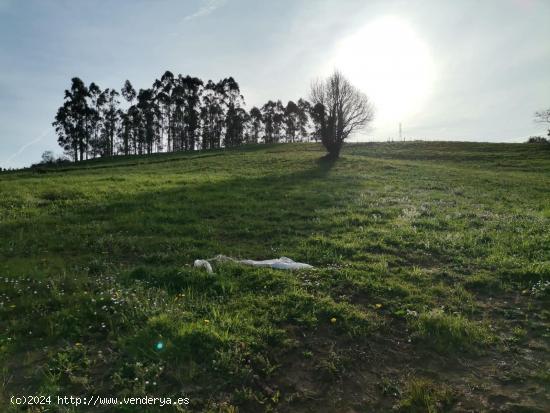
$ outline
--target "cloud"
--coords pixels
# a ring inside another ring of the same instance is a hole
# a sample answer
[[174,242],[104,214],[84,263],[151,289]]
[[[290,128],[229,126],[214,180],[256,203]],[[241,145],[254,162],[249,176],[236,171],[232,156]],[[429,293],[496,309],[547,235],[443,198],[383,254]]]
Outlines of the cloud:
[[32,141],[28,142],[19,148],[19,150],[14,153],[9,157],[3,161],[3,164],[7,164],[9,163],[23,152],[29,147],[37,143],[43,139],[50,134],[51,130],[47,130],[40,135]]
[[215,11],[217,9],[225,4],[226,0],[201,0],[202,5],[195,13],[185,16],[183,20],[187,21],[208,15]]

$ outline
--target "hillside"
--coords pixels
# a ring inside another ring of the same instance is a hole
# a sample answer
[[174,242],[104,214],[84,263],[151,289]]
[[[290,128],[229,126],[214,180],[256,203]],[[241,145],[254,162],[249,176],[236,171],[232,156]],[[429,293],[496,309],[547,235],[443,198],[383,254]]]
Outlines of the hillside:
[[[315,144],[260,145],[234,150],[101,159],[67,167],[0,173],[0,411],[24,411],[10,404],[10,394],[189,397],[191,404],[181,407],[95,407],[91,411],[336,412],[383,411],[550,411],[550,187],[550,151],[545,145],[416,142],[349,144],[335,163],[322,162],[323,149]],[[238,258],[266,259],[284,256],[314,265],[315,269],[295,272],[255,268],[233,263],[214,263],[214,275],[192,267],[193,260],[220,254]],[[68,406],[47,411],[75,411]]]

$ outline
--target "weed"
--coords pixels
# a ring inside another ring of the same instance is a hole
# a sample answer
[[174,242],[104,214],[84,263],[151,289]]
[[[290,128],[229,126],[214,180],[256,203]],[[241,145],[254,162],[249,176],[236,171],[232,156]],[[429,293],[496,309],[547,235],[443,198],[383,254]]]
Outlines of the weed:
[[410,317],[411,328],[414,332],[415,336],[420,339],[426,344],[432,346],[440,352],[464,350],[473,351],[479,350],[488,344],[494,341],[494,337],[490,332],[487,327],[480,323],[469,320],[461,315],[447,314],[439,308],[428,312],[422,313],[417,317]]
[[398,405],[399,411],[414,413],[436,413],[445,411],[451,404],[453,400],[453,395],[451,391],[446,385],[438,384],[426,379],[411,379],[407,384],[404,394]]

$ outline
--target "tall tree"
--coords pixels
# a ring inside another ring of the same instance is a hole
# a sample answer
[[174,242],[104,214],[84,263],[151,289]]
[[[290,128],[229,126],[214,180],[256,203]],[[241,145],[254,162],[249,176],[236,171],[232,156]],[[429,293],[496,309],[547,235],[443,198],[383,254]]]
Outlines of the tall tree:
[[313,140],[317,142],[317,141],[321,140],[323,131],[323,127],[325,124],[325,111],[324,107],[320,102],[310,107],[310,117],[313,123],[313,130],[311,134]]
[[130,124],[131,129],[130,138],[130,149],[131,153],[136,154],[143,154],[143,146],[145,139],[144,124],[142,114],[136,103],[128,108],[127,115],[128,113]]
[[291,142],[295,142],[298,128],[299,109],[297,105],[293,101],[289,101],[285,108],[284,115],[284,119],[286,134],[287,141]]
[[70,103],[71,102],[65,101],[61,107],[57,111],[54,122],[52,124],[54,127],[58,136],[58,144],[64,149],[65,153],[69,154],[74,161],[78,161],[79,141],[78,137],[81,132],[78,131],[79,125],[78,118],[74,116]]
[[159,137],[158,128],[159,124],[158,122],[159,112],[154,97],[153,89],[140,89],[137,98],[137,107],[141,115],[140,120],[141,122],[139,126],[140,130],[139,136],[140,154],[145,150],[147,154],[151,154],[154,150],[155,146],[158,146],[158,142],[157,138]]
[[155,90],[156,94],[155,98],[158,103],[160,112],[161,131],[161,135],[166,134],[166,151],[168,152],[172,151],[173,123],[173,111],[174,99],[172,95],[174,88],[174,76],[172,72],[166,71],[162,76],[160,80],[155,81],[153,88]]
[[122,131],[123,139],[124,152],[126,156],[130,153],[136,153],[137,144],[136,123],[139,119],[137,111],[133,104],[137,94],[130,81],[126,80],[120,92],[130,106],[123,117],[123,133]]
[[121,122],[119,130],[119,137],[121,148],[121,152],[125,155],[130,154],[131,149],[132,125],[132,120],[130,115],[128,111],[124,111],[119,108],[118,113]]
[[219,82],[219,92],[225,108],[225,127],[224,146],[228,147],[237,146],[243,143],[244,139],[244,132],[246,124],[248,120],[248,114],[241,108],[244,104],[244,98],[240,93],[240,89],[238,83],[232,77],[228,77]]
[[103,106],[105,103],[105,96],[100,87],[92,81],[88,88],[88,96],[89,102],[87,111],[88,115],[87,120],[87,125],[89,129],[89,142],[86,142],[86,159],[88,159],[88,151],[91,151],[92,158],[93,157],[105,155],[103,144],[101,141],[100,134],[102,127],[103,118],[102,117]]
[[201,101],[201,115],[200,113],[202,124],[202,149],[213,149],[221,147],[221,139],[224,127],[224,105],[222,97],[220,93],[220,89],[219,85],[209,80],[204,88]]
[[281,100],[277,100],[274,110],[273,123],[273,131],[275,139],[275,142],[280,142],[282,137],[284,118],[284,107]]
[[185,103],[186,99],[185,94],[185,88],[177,78],[172,94],[174,104],[173,119],[173,141],[172,143],[174,151],[180,151],[185,149],[186,138],[185,123]]
[[264,140],[265,143],[275,143],[279,142],[281,135],[282,124],[284,119],[284,107],[281,101],[279,100],[275,102],[270,100],[262,108],[262,115],[264,122],[265,133]]
[[309,114],[311,111],[311,107],[310,103],[306,100],[300,98],[297,103],[298,110],[297,129],[300,136],[300,140],[304,141],[307,140],[308,135],[309,119]]
[[200,113],[200,98],[202,91],[203,81],[197,78],[188,76],[184,77],[180,76],[178,80],[183,90],[183,99],[184,103],[183,110],[184,134],[184,148],[187,150],[196,150],[199,143]]
[[259,143],[260,134],[262,127],[263,120],[261,110],[254,106],[250,111],[250,115],[251,143]]
[[115,152],[115,138],[118,128],[119,130],[120,116],[120,111],[118,107],[119,103],[120,103],[118,99],[119,94],[116,90],[107,88],[103,93],[104,97],[103,114],[102,112],[103,125],[101,135],[101,139],[104,156],[113,156]]
[[250,118],[247,112],[242,108],[230,105],[226,115],[226,132],[224,142],[224,147],[229,147],[242,145],[245,141],[245,133],[247,124]]
[[313,82],[311,89],[311,100],[315,105],[315,115],[318,123],[321,140],[331,158],[337,158],[344,142],[352,132],[362,129],[374,118],[374,109],[367,96],[355,87],[339,72],[335,71],[329,78],[323,81]]
[[88,149],[88,145],[90,138],[90,129],[88,123],[90,111],[87,101],[89,94],[88,90],[83,81],[77,77],[71,79],[71,86],[70,90],[65,90],[64,104],[58,110],[53,125],[58,135],[58,143],[72,156],[75,161],[82,161]]

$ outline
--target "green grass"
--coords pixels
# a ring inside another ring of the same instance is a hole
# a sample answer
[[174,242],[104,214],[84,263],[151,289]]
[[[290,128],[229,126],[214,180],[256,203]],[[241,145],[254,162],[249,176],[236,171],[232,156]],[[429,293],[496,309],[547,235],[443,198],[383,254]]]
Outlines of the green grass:
[[400,411],[420,413],[437,413],[446,410],[452,402],[452,392],[444,386],[438,385],[429,380],[421,379],[414,379],[407,383],[406,392],[399,405]]
[[482,324],[471,321],[461,315],[445,314],[440,308],[429,312],[420,314],[418,318],[414,318],[411,324],[415,335],[440,352],[461,351],[475,351],[495,340],[489,331],[487,327]]
[[[549,364],[550,331],[547,284],[550,279],[550,151],[542,145],[418,142],[348,145],[336,163],[322,162],[323,149],[313,144],[251,146],[236,150],[99,159],[76,165],[0,174],[0,410],[23,411],[8,404],[11,394],[33,394],[190,397],[189,411],[389,411],[424,402],[438,407],[461,403],[475,409],[508,403],[545,410],[550,404],[536,366]],[[314,265],[316,269],[294,272],[252,268],[232,263],[214,263],[214,275],[192,267],[193,260],[219,254],[240,258],[265,259],[284,256]],[[419,390],[405,383],[430,377],[452,391],[453,398],[441,403],[438,391]],[[396,391],[381,390],[380,381],[388,380]],[[513,377],[512,391],[498,386]],[[127,407],[106,411],[144,411]]]

